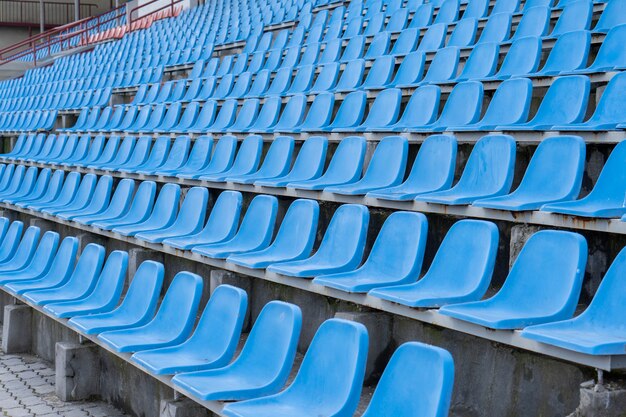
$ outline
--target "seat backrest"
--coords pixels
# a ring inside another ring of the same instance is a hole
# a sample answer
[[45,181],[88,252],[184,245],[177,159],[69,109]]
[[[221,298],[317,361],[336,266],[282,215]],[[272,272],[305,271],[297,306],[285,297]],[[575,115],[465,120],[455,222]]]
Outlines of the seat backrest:
[[409,86],[415,84],[420,81],[423,73],[425,62],[425,54],[422,52],[413,52],[405,55],[399,67],[391,84],[393,86]]
[[358,87],[361,83],[365,69],[365,62],[362,58],[358,60],[354,60],[347,63],[335,88],[336,91],[351,91]]
[[440,101],[441,91],[438,86],[431,85],[427,85],[418,88],[412,95],[407,104],[398,124],[403,127],[421,126],[434,122],[438,115]]
[[447,47],[438,50],[432,60],[427,72],[422,81],[425,82],[437,82],[446,81],[456,77],[460,54],[460,49],[457,47]]
[[533,86],[531,80],[526,78],[517,78],[503,81],[495,92],[489,105],[484,115],[479,124],[487,125],[512,124],[524,122],[527,120],[531,102]]
[[556,78],[544,96],[535,116],[530,123],[542,126],[564,125],[572,123],[577,123],[581,122],[585,114],[589,97],[590,85],[590,81],[588,77],[580,75]]
[[621,168],[626,160],[626,143],[621,142],[616,145],[606,161],[604,166],[592,190],[586,198],[597,200],[601,200],[607,203],[612,202],[617,204],[621,207],[623,205],[624,197],[626,194],[626,172]]
[[386,127],[396,122],[400,111],[400,107],[402,96],[402,91],[399,89],[386,89],[379,92],[371,106],[367,117],[361,126],[374,127]]
[[416,47],[418,43],[420,36],[420,30],[417,28],[409,28],[402,31],[398,36],[390,53],[390,54],[395,55],[404,55],[413,51]]
[[483,97],[483,87],[482,83],[474,81],[467,81],[456,84],[449,96],[445,104],[441,114],[436,123],[442,126],[459,126],[476,122],[481,112]]
[[594,61],[590,67],[590,69],[601,71],[605,71],[617,68],[626,68],[626,53],[623,47],[624,41],[626,38],[626,23],[609,30],[600,48]]
[[492,12],[482,32],[477,44],[488,43],[494,43],[499,44],[505,40],[509,39],[511,30],[511,13],[496,13]]
[[626,24],[626,0],[612,0],[606,3],[606,6],[600,18],[594,28],[594,32],[605,32],[605,33],[618,26]]
[[544,74],[553,74],[572,71],[586,67],[590,47],[591,37],[591,33],[585,30],[580,31],[574,31],[562,34],[557,39],[545,63],[540,72]]
[[410,342],[402,345],[395,351],[386,367],[374,393],[370,404],[362,417],[410,417],[418,415],[436,417],[448,416],[454,381],[454,361],[449,352],[441,348],[417,342]]
[[335,128],[349,128],[358,126],[362,121],[366,105],[367,94],[363,91],[355,91],[346,95],[337,112],[330,127]]
[[444,0],[441,4],[437,12],[434,22],[434,24],[443,23],[449,23],[457,21],[458,19],[460,4],[459,0]]
[[[417,51],[435,51],[442,47],[444,44],[447,33],[447,25],[443,23],[436,23],[431,25],[423,36],[416,50]],[[446,2],[457,2],[457,0],[446,0]]]
[[[478,20],[475,18],[465,18],[457,23],[448,41],[446,46],[467,47],[474,44],[478,25]],[[480,0],[469,3],[469,7],[474,4],[478,4],[482,1]],[[482,3],[486,4],[488,3],[484,2]]]
[[496,76],[525,75],[536,71],[539,65],[542,49],[542,42],[540,37],[525,37],[516,40],[512,43]]
[[525,6],[522,17],[511,39],[513,41],[526,37],[538,37],[545,36],[549,28],[551,10],[550,7],[545,6],[529,7]]
[[559,18],[549,36],[559,36],[573,31],[588,30],[591,24],[593,12],[593,2],[586,0],[578,0],[567,4],[566,4]]
[[461,81],[470,80],[478,80],[492,76],[495,72],[499,59],[499,44],[494,42],[487,42],[485,43],[481,43],[475,46],[469,56],[458,79]]

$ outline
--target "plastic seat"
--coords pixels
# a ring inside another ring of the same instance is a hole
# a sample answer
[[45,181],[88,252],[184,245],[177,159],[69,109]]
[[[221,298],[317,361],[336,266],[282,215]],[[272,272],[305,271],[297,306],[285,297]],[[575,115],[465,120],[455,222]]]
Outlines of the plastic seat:
[[128,265],[128,253],[121,251],[112,251],[99,275],[96,279],[96,283],[87,295],[66,291],[64,298],[57,297],[55,301],[48,303],[44,306],[44,310],[59,318],[67,318],[84,314],[94,314],[111,310],[117,305],[123,289]]
[[179,272],[174,278],[168,289],[154,318],[144,325],[118,330],[108,330],[99,334],[97,339],[119,352],[133,352],[176,345],[181,343],[188,337],[192,330],[199,304],[203,285],[202,278],[195,274],[188,272]]
[[551,76],[571,72],[575,72],[586,66],[588,56],[590,48],[591,36],[588,31],[575,31],[562,34],[557,39],[543,67],[537,72],[528,76]]
[[48,192],[39,199],[29,202],[23,204],[23,206],[34,210],[39,211],[53,204],[65,205],[69,203],[73,198],[79,186],[81,179],[81,175],[77,172],[70,172],[66,177],[60,190],[57,189],[56,192]]
[[226,178],[226,181],[231,182],[245,184],[251,184],[260,179],[269,179],[279,177],[284,175],[289,171],[294,147],[294,138],[287,136],[279,136],[273,140],[262,164],[258,171],[248,174]]
[[276,124],[272,128],[266,129],[269,132],[292,132],[297,126],[301,125],[304,119],[307,105],[307,97],[302,94],[298,94],[291,96],[284,108]]
[[590,88],[590,80],[585,76],[568,76],[566,77],[560,77],[555,79],[544,96],[535,115],[529,122],[525,123],[510,125],[503,125],[497,126],[496,130],[550,130],[554,125],[572,124],[581,122],[586,111]]
[[220,285],[213,292],[191,337],[179,345],[138,352],[133,355],[130,360],[139,364],[144,368],[157,375],[182,373],[222,367],[228,364],[232,357],[240,337],[247,307],[247,295],[245,291],[229,285]]
[[[217,110],[218,106],[216,101],[212,100],[207,100],[203,105],[197,117],[195,122],[186,130],[191,133],[202,133],[207,129],[212,126],[216,118]],[[236,106],[236,102],[232,101],[229,103],[235,103]]]
[[[389,55],[394,56],[400,56],[405,55],[415,50],[418,44],[420,36],[420,30],[417,28],[410,28],[404,30],[400,32],[389,54]],[[378,58],[386,56],[384,54]]]
[[22,293],[22,296],[31,303],[38,305],[44,305],[56,301],[77,298],[88,295],[93,290],[105,260],[105,250],[102,246],[94,244],[88,244],[82,252],[77,262],[75,267],[67,279],[63,276],[50,277],[47,281],[38,283],[30,286],[28,290]]
[[199,114],[200,106],[197,102],[188,103],[188,104],[181,116],[178,123],[171,127],[166,133],[181,133],[185,132],[191,128],[195,123]]
[[149,230],[145,230],[136,234],[135,237],[142,240],[153,243],[159,243],[168,238],[193,234],[199,231],[203,227],[209,195],[207,189],[199,187],[191,187],[187,193],[177,215],[176,219],[171,225]]
[[626,37],[626,23],[611,29],[607,34],[599,49],[593,62],[589,67],[585,68],[586,62],[586,58],[582,64],[582,68],[570,72],[581,73],[590,73],[612,71],[612,70],[626,68],[626,54],[622,48],[624,40]]
[[[369,131],[373,129],[383,129],[396,123],[400,112],[400,106],[403,92],[399,89],[387,89],[378,93],[369,110],[368,115],[364,121],[353,130],[360,132],[365,131]],[[333,131],[350,131],[350,129],[342,128],[338,128]]]
[[[69,212],[81,210],[88,205],[93,195],[93,193],[97,183],[97,176],[93,174],[86,174],[82,179],[79,186],[77,188],[75,194],[71,195],[69,193],[49,204],[45,205],[40,211],[48,214],[55,215],[62,212]],[[29,207],[34,209],[34,206]]]
[[[488,289],[494,268],[499,238],[499,233],[495,224],[486,221],[465,219],[457,222],[450,228],[435,255],[430,267],[424,276],[420,280],[416,272],[401,285],[380,286],[369,291],[370,296],[379,298],[416,308],[437,308],[445,305],[480,300]],[[464,254],[462,258],[458,256],[459,252]]]
[[97,160],[86,166],[89,168],[93,168],[98,169],[102,166],[118,166],[127,162],[130,157],[136,142],[136,138],[133,136],[126,136],[123,141],[119,143],[120,139],[117,135],[109,138],[105,147]]
[[363,417],[410,417],[419,415],[433,417],[446,416],[449,412],[454,381],[454,362],[449,352],[440,348],[416,342],[403,343],[395,352],[386,367]]
[[227,258],[228,262],[251,268],[264,268],[273,263],[304,259],[310,255],[315,239],[319,214],[319,207],[317,202],[312,200],[296,200],[290,205],[278,231],[275,239],[271,245],[261,250],[231,255]]
[[125,225],[134,224],[142,222],[148,218],[152,209],[156,192],[156,183],[149,181],[142,181],[138,187],[129,208],[118,215],[93,221],[91,224],[101,229],[110,230],[116,227]]
[[363,137],[352,136],[342,139],[333,156],[326,171],[321,177],[308,180],[288,183],[286,187],[290,188],[314,190],[321,190],[327,187],[351,184],[360,178],[365,154],[366,143]]
[[456,47],[447,47],[438,50],[432,60],[428,70],[419,84],[433,84],[444,83],[449,81],[456,77],[460,55],[460,50]]
[[[446,45],[449,47],[468,47],[474,44],[478,25],[478,19],[471,17],[465,17],[466,14],[469,14],[465,11],[464,18],[457,23]],[[469,3],[469,7],[475,4],[482,3],[479,1]],[[488,4],[484,0],[482,4]]]
[[[322,66],[318,75],[313,84],[307,93],[323,93],[332,90],[336,86],[339,75],[340,67],[339,63],[329,63]],[[359,63],[363,64],[361,59],[356,61],[352,61],[346,64],[346,69],[349,67],[353,67]],[[364,72],[361,68],[361,74]],[[343,73],[346,73],[345,69]]]
[[422,79],[425,62],[425,54],[422,52],[412,52],[404,57],[393,79],[389,85],[395,87],[410,87],[415,85]]
[[419,194],[443,190],[450,187],[453,179],[456,160],[457,146],[456,140],[453,136],[445,135],[434,135],[427,138],[422,144],[406,181],[399,185],[367,192],[367,197],[389,200],[410,200]]
[[331,186],[324,188],[324,191],[337,194],[354,195],[362,195],[374,190],[397,185],[402,181],[406,167],[408,151],[408,142],[406,138],[395,136],[391,136],[382,139],[376,147],[365,173],[361,179],[355,182],[337,186]]
[[113,177],[106,175],[100,177],[87,204],[83,205],[77,205],[61,210],[55,211],[55,216],[67,220],[72,220],[77,216],[98,214],[106,209],[109,203],[113,182]]
[[622,250],[613,261],[601,282],[593,299],[585,311],[573,319],[551,323],[529,326],[522,331],[521,336],[534,340],[573,351],[594,355],[618,355],[623,353],[626,342],[622,312],[624,287],[621,282],[626,258],[626,250]]
[[541,46],[542,42],[540,37],[524,37],[513,42],[510,47],[498,72],[493,77],[489,77],[484,80],[503,80],[515,76],[526,76],[537,71],[540,60],[542,48]]
[[291,85],[285,93],[288,96],[296,94],[301,94],[308,93],[313,83],[313,78],[315,71],[315,65],[301,65],[297,70],[296,74],[293,78]]
[[118,330],[145,325],[151,320],[156,310],[159,295],[163,282],[164,269],[162,264],[152,261],[144,261],[138,268],[133,278],[122,302],[118,307],[110,311],[93,314],[75,316],[69,320],[68,325],[87,334],[95,334],[110,330]]
[[278,208],[278,202],[276,197],[267,195],[257,195],[250,204],[242,220],[238,231],[231,239],[219,242],[199,245],[194,246],[191,250],[195,253],[216,259],[224,259],[233,254],[254,251],[264,249],[269,245],[273,235]]
[[365,51],[364,59],[374,59],[380,56],[386,55],[389,51],[390,39],[390,34],[387,32],[380,32],[375,35],[370,44],[366,52]]
[[[254,122],[247,131],[253,132],[264,133],[271,132],[273,127],[278,121],[282,104],[282,99],[278,95],[266,98],[258,114],[258,116]],[[244,107],[242,107],[243,112]]]
[[127,211],[131,204],[135,185],[134,180],[125,178],[118,183],[107,207],[103,210],[85,214],[77,214],[73,216],[72,220],[82,224],[90,224],[100,220],[104,220],[118,217],[122,215]]
[[[246,132],[250,130],[259,115],[260,101],[261,100],[254,98],[250,99],[245,99],[239,111],[233,124],[229,126],[226,130],[229,132]],[[213,131],[214,127],[210,130]]]
[[121,222],[113,227],[111,231],[127,236],[132,236],[143,231],[149,231],[170,226],[174,222],[178,209],[178,205],[181,191],[179,185],[168,183],[163,186],[160,191],[151,213],[146,217],[144,211],[141,211],[141,219],[133,223],[125,223]]
[[0,197],[0,198],[4,203],[13,204],[20,201],[27,199],[32,195],[40,196],[45,192],[51,177],[51,170],[46,168],[41,170],[41,171],[33,183],[29,184],[22,184],[21,189],[15,193],[6,197]]
[[560,125],[551,127],[553,130],[570,131],[599,131],[616,129],[617,125],[623,123],[626,119],[624,114],[624,110],[626,103],[626,73],[622,72],[615,75],[607,85],[599,101],[593,114],[587,121],[580,123],[572,123],[568,125]]
[[[235,159],[231,167],[227,169],[219,171],[214,170],[211,166],[213,159],[207,168],[199,177],[200,180],[219,182],[224,181],[228,178],[248,174],[257,171],[261,156],[263,143],[262,137],[257,135],[250,135],[244,139],[238,151]],[[229,162],[221,160],[222,165]]]
[[334,94],[330,93],[323,93],[316,96],[310,106],[307,114],[302,124],[292,129],[294,133],[313,131],[323,131],[329,128],[333,114],[333,111],[335,100]]
[[[443,47],[446,38],[447,30],[447,25],[443,23],[436,23],[430,26],[429,26],[426,32],[422,37],[415,51],[420,52],[427,52],[436,51]],[[445,0],[455,2],[458,0]]]
[[335,212],[333,216],[316,253],[306,259],[272,264],[267,267],[268,271],[296,277],[313,277],[319,275],[336,273],[354,270],[358,266],[362,259],[369,218],[369,213],[366,206],[347,204],[339,207]]
[[[368,346],[368,337],[366,328],[361,324],[339,319],[331,319],[324,322],[318,329],[304,358],[301,366],[292,384],[283,391],[274,395],[231,404],[224,407],[223,413],[230,417],[284,417],[288,416],[317,417],[328,416],[345,417],[353,415],[359,402],[365,370]],[[318,384],[319,380],[324,380],[325,384]]]
[[393,132],[406,130],[412,126],[418,126],[430,124],[436,119],[438,113],[440,97],[440,88],[436,86],[422,86],[416,90],[411,96],[398,122],[392,125],[380,128],[371,128],[372,131],[393,131]]
[[[326,88],[321,91],[350,92],[358,89],[361,84],[365,70],[365,59],[359,59],[347,63],[344,68],[339,79],[334,87],[335,88]],[[315,92],[315,85],[311,91],[311,92]]]
[[[2,265],[0,272],[0,284],[4,284],[8,281],[21,280],[40,276],[48,271],[54,259],[59,243],[59,235],[55,232],[49,231],[44,233],[39,242],[33,241],[32,242],[28,241],[28,247],[24,246],[18,247],[14,257]],[[24,249],[28,249],[27,255]],[[28,256],[20,256],[24,254]],[[21,252],[19,257],[18,252]]]
[[328,127],[323,129],[323,131],[331,131],[337,129],[351,129],[356,127],[361,124],[365,110],[367,98],[367,94],[363,91],[355,91],[346,95],[337,112],[332,122]]
[[232,87],[232,90],[227,92],[221,91],[221,83],[220,85],[212,96],[213,99],[217,99],[232,98],[236,99],[244,97],[248,92],[251,84],[252,74],[249,72],[244,72],[237,77],[237,80]]
[[531,103],[533,86],[531,81],[526,78],[519,78],[506,80],[500,84],[494,94],[484,115],[480,121],[472,124],[461,126],[448,126],[447,130],[464,131],[493,131],[498,125],[523,123],[527,120]]
[[212,133],[222,133],[230,127],[234,123],[237,112],[238,105],[237,100],[229,99],[224,101],[221,105],[213,123],[209,126],[199,129],[203,132]]
[[340,57],[339,62],[346,63],[353,60],[362,58],[364,52],[365,44],[365,36],[361,35],[358,35],[353,37],[349,40]]
[[386,219],[374,243],[371,251],[366,261],[356,270],[339,273],[322,275],[315,278],[313,283],[353,293],[363,293],[375,288],[390,285],[402,284],[413,281],[420,274],[426,243],[428,224],[425,216],[421,213],[395,212]]
[[[480,116],[483,98],[483,86],[480,82],[472,81],[468,81],[456,84],[449,96],[438,119],[432,123],[426,124],[412,124],[406,127],[408,131],[425,132],[433,132],[444,131],[450,126],[460,126],[476,122]],[[399,123],[406,125],[404,114]],[[428,98],[432,99],[432,95]]]
[[213,147],[213,139],[208,136],[201,136],[195,139],[193,147],[186,161],[179,167],[171,168],[167,168],[160,167],[156,172],[157,175],[166,176],[174,176],[178,174],[184,174],[195,173],[205,168],[208,164],[210,160]]
[[[570,200],[577,197],[580,191],[585,159],[585,144],[581,137],[574,136],[547,137],[539,145],[528,165],[526,172],[518,188],[509,195],[479,200],[474,202],[473,205],[482,207],[514,211],[529,210],[537,210],[546,204]],[[546,181],[547,177],[551,181]]]
[[595,32],[603,32],[605,33],[618,26],[626,24],[626,0],[612,0],[606,3],[606,6],[593,30]]
[[231,364],[213,367],[214,369],[178,374],[171,380],[175,385],[189,392],[195,397],[206,400],[241,400],[276,393],[281,389],[287,380],[294,361],[302,323],[302,314],[298,306],[278,301],[270,301],[261,311],[240,354]]
[[382,56],[375,59],[366,78],[360,88],[368,90],[369,89],[377,89],[386,87],[391,82],[393,75],[395,64],[395,59],[391,56]]
[[524,7],[523,13],[520,21],[514,34],[511,38],[511,42],[526,37],[541,37],[547,35],[550,24],[550,19],[551,9],[547,6],[542,6],[530,7],[527,3]]
[[285,187],[289,182],[306,181],[320,177],[323,170],[328,143],[326,138],[318,136],[314,136],[309,138],[303,143],[290,172],[277,177],[261,179],[255,179],[254,184],[258,186],[273,187]]
[[514,138],[504,135],[492,135],[481,138],[475,145],[468,159],[460,179],[452,189],[417,195],[414,200],[434,203],[452,205],[458,205],[469,204],[478,199],[503,195],[508,193],[512,184],[513,178],[516,152]]
[[191,140],[189,136],[178,136],[174,141],[164,161],[156,167],[152,166],[144,166],[143,168],[135,170],[137,173],[147,175],[154,175],[159,170],[164,169],[162,170],[176,169],[185,164],[191,144]]
[[578,0],[569,3],[564,7],[562,12],[553,29],[548,36],[553,37],[558,37],[570,32],[589,29],[591,24],[593,12],[593,2],[585,0]]
[[485,43],[492,43],[499,44],[508,40],[511,33],[511,13],[497,13],[495,6],[494,9],[489,17],[477,42],[476,41],[476,46]]
[[[538,232],[531,236],[522,249],[501,289],[493,296],[485,300],[445,306],[439,309],[438,313],[494,329],[517,329],[532,325],[567,319],[573,315],[579,298],[587,257],[587,243],[581,235],[570,232],[550,230]],[[549,297],[541,296],[550,293]]]
[[472,50],[459,76],[453,80],[457,82],[469,80],[478,80],[491,77],[495,73],[499,57],[499,44],[497,43],[489,42],[476,45]]

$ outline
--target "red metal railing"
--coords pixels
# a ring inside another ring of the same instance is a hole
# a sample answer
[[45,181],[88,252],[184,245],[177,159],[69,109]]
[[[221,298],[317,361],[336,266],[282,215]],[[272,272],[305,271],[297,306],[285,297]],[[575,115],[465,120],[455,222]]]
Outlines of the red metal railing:
[[[0,22],[4,25],[18,25],[39,26],[40,6],[39,1],[35,0],[0,0]],[[44,3],[44,22],[46,27],[54,27],[74,21],[74,2],[56,2],[54,3]],[[93,9],[97,9],[97,4],[86,4],[82,3],[80,6],[80,16],[85,17],[92,16]]]

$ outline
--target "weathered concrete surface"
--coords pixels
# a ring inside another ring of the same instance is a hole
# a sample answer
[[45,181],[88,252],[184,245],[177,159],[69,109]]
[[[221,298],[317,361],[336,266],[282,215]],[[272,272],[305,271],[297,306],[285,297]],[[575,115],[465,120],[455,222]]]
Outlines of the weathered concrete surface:
[[580,385],[580,403],[577,409],[567,417],[626,417],[626,386],[623,381],[615,382],[610,382],[603,385],[597,385],[593,380]]
[[99,347],[93,343],[83,344],[61,342],[56,344],[56,355],[55,362],[56,370],[55,383],[57,396],[63,401],[69,401],[86,400],[97,397],[99,390],[100,374]]
[[209,417],[213,415],[209,410],[194,402],[188,399],[182,399],[176,400],[161,401],[161,408],[159,417]]
[[32,310],[29,306],[22,304],[13,304],[4,306],[4,316],[2,332],[2,350],[8,354],[30,352],[32,347]]

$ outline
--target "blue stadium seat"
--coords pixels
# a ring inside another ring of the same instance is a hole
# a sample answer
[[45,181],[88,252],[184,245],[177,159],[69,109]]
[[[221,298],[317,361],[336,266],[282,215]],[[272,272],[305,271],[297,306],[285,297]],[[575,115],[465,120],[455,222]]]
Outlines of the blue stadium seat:
[[406,138],[395,136],[390,136],[382,139],[376,147],[365,173],[361,179],[355,182],[342,185],[331,186],[324,188],[324,192],[349,195],[362,195],[374,190],[397,185],[402,181],[406,167],[408,151],[408,142]]
[[503,135],[490,135],[482,138],[476,143],[468,159],[459,181],[451,189],[416,195],[415,200],[425,202],[452,205],[470,204],[478,199],[503,195],[508,193],[512,185],[516,153],[515,142],[512,137]]
[[197,398],[205,400],[242,400],[276,393],[281,389],[287,380],[294,361],[302,323],[302,314],[299,307],[279,301],[272,301],[265,305],[259,314],[240,354],[231,364],[213,369],[178,374],[171,380],[175,385],[184,389]]
[[356,270],[339,273],[322,275],[315,278],[313,283],[353,293],[364,293],[374,288],[390,285],[402,284],[413,281],[420,273],[426,245],[428,222],[422,213],[394,212],[386,219],[377,236],[367,260]]
[[612,0],[606,3],[606,6],[599,19],[593,29],[594,32],[603,32],[605,33],[618,26],[626,24],[626,0]]
[[582,67],[569,72],[582,73],[590,73],[612,71],[612,70],[626,68],[626,54],[622,47],[623,43],[626,38],[626,23],[615,27],[608,32],[601,45],[592,64],[588,67],[584,68],[586,64],[586,60],[582,63]]
[[142,351],[133,354],[130,360],[140,365],[154,374],[159,375],[198,371],[206,369],[219,368],[227,365],[234,355],[240,336],[247,308],[247,295],[245,291],[229,285],[221,285],[214,290],[204,310],[192,335],[185,341],[178,345]]
[[187,250],[197,245],[222,242],[231,239],[237,231],[240,215],[242,203],[242,197],[241,193],[234,191],[223,191],[218,197],[209,214],[209,218],[201,231],[188,235],[164,239],[161,243],[180,249]]
[[[207,168],[199,175],[199,179],[207,181],[222,182],[228,178],[242,175],[246,175],[257,171],[260,162],[263,144],[263,140],[261,136],[255,135],[250,135],[244,139],[238,151],[235,159],[232,165],[227,161],[222,160],[216,162],[221,169],[226,163],[230,167],[226,170],[216,171],[212,163],[215,155]],[[228,153],[228,145],[226,142],[223,149],[224,153]],[[216,148],[220,146],[219,141]]]
[[435,417],[448,415],[449,411],[454,381],[454,362],[449,352],[444,349],[416,342],[409,342],[403,344],[394,352],[381,377],[368,407],[362,417],[410,417],[418,415]]
[[150,170],[159,167],[166,159],[171,146],[171,141],[169,136],[159,136],[154,142],[151,148],[149,148],[152,139],[147,136],[142,137],[149,140],[142,140],[142,146],[138,146],[140,151],[137,156],[133,155],[126,160],[118,164],[113,163],[109,165],[105,165],[101,167],[102,169],[115,170],[122,172],[136,172],[140,170]]
[[185,132],[191,128],[195,123],[199,114],[200,106],[198,102],[191,102],[193,103],[188,103],[179,120],[179,121],[165,132],[163,133],[181,133]]
[[[202,106],[194,123],[185,130],[191,133],[201,133],[210,127],[211,127],[215,120],[217,112],[218,105],[216,101],[212,100],[207,100]],[[229,103],[233,103],[232,101]]]
[[74,196],[79,186],[81,179],[81,175],[77,172],[70,172],[66,177],[60,190],[53,190],[57,192],[50,192],[38,199],[23,205],[25,207],[39,211],[53,204],[58,204],[61,206],[69,203]]
[[156,167],[152,166],[145,166],[140,169],[136,169],[135,172],[146,175],[154,175],[157,171],[162,170],[177,169],[185,164],[189,153],[189,149],[191,145],[191,140],[189,136],[178,136],[174,141],[164,161]]
[[504,80],[511,77],[518,76],[526,76],[537,71],[541,56],[542,48],[542,42],[540,37],[524,37],[514,41],[511,45],[497,73],[491,77],[485,78],[485,80]]
[[626,120],[623,110],[626,102],[626,73],[617,73],[611,80],[606,87],[596,106],[594,113],[587,121],[580,123],[573,123],[562,126],[558,125],[552,127],[553,130],[572,131],[593,131],[612,130],[622,123]]
[[321,130],[326,131],[331,131],[337,129],[346,129],[355,128],[361,124],[365,110],[367,98],[367,94],[363,91],[353,91],[345,96],[331,124]]
[[292,132],[296,127],[301,125],[304,119],[307,105],[307,97],[302,94],[295,94],[290,97],[281,114],[276,124],[272,128],[266,129],[269,132]]
[[436,84],[448,82],[456,77],[460,54],[459,48],[455,47],[448,47],[437,50],[425,75],[419,83],[420,85],[427,84]]
[[[536,324],[541,324],[570,318],[574,313],[579,298],[587,257],[587,244],[584,238],[576,233],[552,230],[545,230],[533,234],[523,247],[501,289],[493,296],[484,300],[444,306],[438,310],[441,314],[495,329],[517,329]],[[540,297],[539,294],[550,294],[550,297]]]
[[116,218],[126,213],[131,204],[135,185],[134,180],[126,178],[119,181],[107,207],[103,210],[73,216],[72,220],[82,224],[91,224],[97,221]]
[[[483,43],[494,43],[499,44],[508,40],[511,33],[511,13],[503,12],[497,12],[495,5],[494,9],[489,17],[477,42],[476,45],[479,45]],[[513,0],[518,1],[520,0]]]
[[[224,407],[223,413],[230,417],[265,417],[281,415],[318,416],[331,416],[344,417],[351,416],[356,410],[360,397],[365,370],[368,346],[368,336],[366,328],[362,324],[338,319],[331,319],[324,322],[318,329],[304,358],[301,366],[293,382],[283,391],[274,395],[231,404]],[[326,382],[323,384],[317,383],[322,379]]]
[[251,268],[264,268],[273,263],[304,259],[310,255],[315,239],[319,214],[319,204],[313,200],[295,200],[289,207],[281,223],[280,227],[272,244],[261,250],[230,255],[227,259],[228,262]]
[[372,64],[367,76],[359,88],[368,90],[371,89],[378,89],[387,87],[392,79],[395,66],[395,57],[387,55],[376,58]]
[[621,281],[623,274],[626,252],[623,248],[613,261],[601,282],[592,301],[584,312],[572,319],[551,323],[530,326],[525,328],[520,335],[524,337],[562,348],[592,355],[618,355],[622,353],[626,345],[626,340],[623,335],[623,323],[622,304],[624,288]]
[[408,87],[416,85],[422,79],[425,63],[425,54],[422,52],[413,52],[406,55],[403,59],[390,84],[390,86],[399,88],[404,87]]
[[195,274],[188,272],[179,272],[174,278],[167,291],[155,316],[147,323],[143,325],[119,330],[109,330],[99,334],[97,339],[119,352],[133,352],[176,345],[181,343],[188,337],[192,330],[197,312],[203,285],[202,278]]
[[[429,52],[436,51],[443,47],[446,38],[447,30],[447,25],[443,23],[437,23],[430,25],[420,41],[418,46],[414,51],[421,52]],[[451,2],[457,2],[457,0],[445,0]]]
[[210,160],[213,147],[213,139],[208,136],[200,136],[195,139],[193,147],[189,154],[187,159],[183,164],[178,167],[172,168],[168,168],[160,167],[156,172],[157,175],[166,176],[174,176],[178,174],[184,174],[195,173],[205,168],[208,164]]
[[527,121],[531,103],[533,86],[529,78],[516,78],[503,81],[496,90],[482,119],[475,123],[458,126],[448,126],[446,130],[461,131],[493,131],[498,125],[513,125]]
[[[426,274],[419,281],[417,272],[411,277],[407,277],[407,284],[385,286],[372,289],[368,294],[375,297],[416,308],[435,308],[450,304],[480,300],[486,292],[489,286],[495,263],[498,245],[499,235],[496,225],[486,221],[465,219],[457,222],[450,228],[440,246]],[[459,252],[464,254],[463,260],[458,257]]]
[[[230,125],[226,130],[229,132],[248,132],[259,115],[260,103],[260,99],[256,98],[250,98],[245,100],[244,100],[233,124]],[[209,131],[215,131],[215,125]]]
[[[509,195],[484,199],[476,201],[472,205],[490,208],[515,211],[528,210],[536,210],[545,204],[571,200],[577,197],[580,191],[585,158],[585,144],[581,137],[574,136],[548,137],[540,143],[528,166],[525,174],[518,188]],[[549,183],[544,179],[550,178]]]
[[63,212],[69,212],[81,209],[88,205],[89,201],[90,201],[97,183],[97,176],[94,174],[86,174],[82,179],[74,194],[72,195],[65,195],[63,200],[59,194],[59,198],[53,202],[43,207],[40,211],[52,215]]
[[[317,92],[327,91],[342,92],[347,93],[356,90],[361,83],[365,70],[365,59],[358,59],[347,63],[341,73],[341,76],[334,87],[335,88],[326,88],[326,84],[325,82],[322,89]],[[317,82],[311,90],[311,92],[316,92]]]
[[35,250],[28,254],[31,256],[20,259],[16,259],[4,265],[0,272],[0,284],[4,284],[7,280],[12,281],[20,281],[40,276],[46,273],[50,267],[53,261],[59,245],[59,236],[57,232],[47,231],[41,238],[37,244]]
[[223,101],[216,116],[213,122],[210,126],[205,126],[199,130],[202,132],[215,133],[221,133],[226,130],[234,123],[237,112],[238,105],[237,100],[233,99]]
[[[464,17],[463,19],[457,22],[447,42],[446,46],[451,47],[468,47],[474,44],[478,25],[478,19],[471,17]],[[469,3],[469,7],[482,3],[487,4],[484,1],[477,1]],[[467,14],[467,9],[464,15]]]
[[558,37],[567,33],[577,31],[589,29],[592,21],[593,9],[593,2],[589,0],[577,0],[567,3],[564,7],[552,31],[550,32],[549,37]]
[[366,207],[361,205],[346,204],[339,207],[335,212],[320,244],[315,254],[305,259],[274,264],[267,267],[268,271],[296,277],[313,277],[318,275],[342,272],[353,270],[360,264],[363,254],[369,219],[369,213]]
[[243,184],[251,184],[260,179],[270,179],[283,176],[289,171],[294,147],[295,143],[293,138],[289,136],[279,136],[273,140],[261,166],[257,172],[225,178],[227,182],[231,182]]
[[154,200],[156,193],[156,184],[151,181],[143,181],[139,186],[133,198],[129,208],[118,215],[113,214],[112,216],[94,221],[92,224],[100,229],[109,230],[119,226],[124,226],[132,224],[140,223],[147,219],[152,211]]
[[436,86],[422,86],[413,93],[406,106],[403,113],[398,122],[390,126],[384,127],[379,129],[377,128],[370,129],[374,131],[390,131],[395,132],[404,131],[414,126],[420,126],[429,125],[435,121],[438,114],[440,98],[440,88]]
[[[329,63],[322,66],[313,84],[306,92],[309,93],[320,93],[332,90],[336,86],[339,75],[340,67],[339,63]],[[355,60],[347,63],[342,75],[342,77],[350,75],[354,76],[358,76],[358,82],[360,82],[364,69],[363,60]],[[355,75],[355,66],[359,67]],[[354,83],[355,87],[358,83]]]
[[302,124],[291,130],[295,133],[313,131],[323,131],[328,129],[332,119],[335,100],[334,94],[330,93],[321,93],[314,98],[309,108],[309,110]]
[[110,311],[93,314],[75,316],[68,321],[69,326],[78,329],[86,334],[95,334],[110,330],[118,330],[141,326],[149,322],[152,318],[156,309],[163,281],[164,269],[162,264],[152,261],[144,261],[138,268],[120,305]]
[[109,203],[110,198],[113,185],[113,178],[108,175],[100,176],[100,177],[87,204],[81,206],[77,205],[71,208],[69,207],[55,212],[56,217],[67,220],[72,220],[77,216],[97,214],[105,210]]
[[192,248],[192,252],[208,257],[219,259],[224,259],[233,254],[259,250],[266,248],[270,243],[273,235],[278,208],[278,202],[275,196],[261,195],[257,195],[250,204],[242,220],[238,231],[231,239],[219,242],[197,245]]
[[591,38],[590,32],[584,31],[574,31],[562,34],[558,37],[544,65],[538,72],[527,75],[529,76],[552,76],[572,72],[576,72],[586,66],[590,48]]
[[[410,28],[404,30],[400,32],[389,54],[390,57],[397,56],[402,56],[407,54],[415,50],[418,44],[420,37],[420,30],[417,28]],[[429,35],[430,38],[434,35]]]

